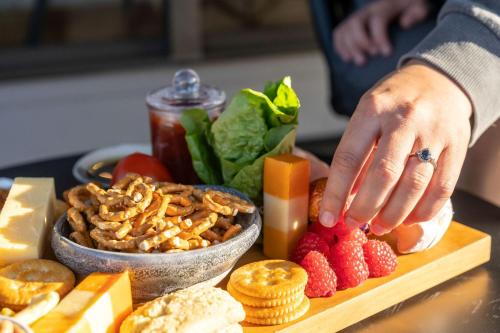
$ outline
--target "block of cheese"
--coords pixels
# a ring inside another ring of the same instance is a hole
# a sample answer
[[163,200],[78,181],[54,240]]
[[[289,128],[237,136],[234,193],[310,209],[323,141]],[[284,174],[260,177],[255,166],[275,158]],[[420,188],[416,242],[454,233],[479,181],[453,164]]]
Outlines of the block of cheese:
[[300,237],[307,230],[308,204],[310,165],[308,160],[288,154],[265,158],[264,167],[264,224],[263,231],[264,239],[263,246],[264,254],[270,258],[281,259],[288,259],[291,252],[295,247]]
[[48,245],[49,232],[53,222],[54,216],[55,191],[53,178],[16,178],[12,186],[4,206],[0,213],[0,266],[4,266],[11,263],[27,259],[34,259],[41,258],[45,249]]
[[32,328],[35,333],[105,333],[118,332],[121,323],[124,319],[132,310],[132,304],[131,287],[128,272],[117,274],[93,273],[86,278],[74,289],[50,312],[32,325]]

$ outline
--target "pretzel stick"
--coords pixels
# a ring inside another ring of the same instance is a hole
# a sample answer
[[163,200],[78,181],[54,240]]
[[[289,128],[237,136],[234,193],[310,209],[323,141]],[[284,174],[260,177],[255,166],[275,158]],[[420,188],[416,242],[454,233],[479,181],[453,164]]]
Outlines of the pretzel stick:
[[166,241],[167,246],[166,247],[167,250],[174,249],[188,250],[190,247],[190,245],[188,241],[180,238],[178,237],[172,237]]
[[112,239],[112,235],[105,231],[95,228],[90,232],[90,236],[95,240],[101,245],[111,249],[122,250],[132,249],[136,247],[135,239],[125,240],[116,240]]
[[224,242],[233,237],[240,232],[242,228],[240,224],[234,224],[236,225],[232,225],[224,234],[222,238],[223,243]]
[[202,237],[210,241],[211,242],[217,241],[221,242],[222,241],[222,237],[220,235],[213,231],[209,229],[210,230],[207,230],[201,234],[200,233],[201,237]]
[[175,226],[171,228],[161,232],[158,234],[139,243],[139,249],[145,251],[147,251],[152,248],[157,246],[180,233],[181,229],[177,226]]
[[98,228],[102,230],[110,230],[114,231],[118,230],[121,226],[121,223],[117,222],[105,221],[101,219],[99,215],[94,215],[90,217],[89,221],[90,223],[94,225]]
[[67,210],[67,220],[70,225],[74,231],[76,231],[82,233],[87,231],[87,228],[83,217],[79,211],[76,208],[72,207]]
[[133,228],[132,225],[128,219],[127,221],[125,221],[119,229],[115,231],[115,237],[120,240],[121,239],[123,239],[132,229]]
[[82,246],[84,246],[90,248],[94,248],[94,246],[92,240],[89,235],[85,230],[84,234],[83,232],[73,231],[69,236],[73,241]]

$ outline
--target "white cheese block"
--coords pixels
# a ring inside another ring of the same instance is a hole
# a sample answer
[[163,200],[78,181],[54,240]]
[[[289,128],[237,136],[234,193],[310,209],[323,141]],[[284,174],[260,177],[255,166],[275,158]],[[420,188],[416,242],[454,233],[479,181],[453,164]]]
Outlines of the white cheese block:
[[452,220],[453,214],[453,210],[451,200],[448,200],[440,211],[432,220],[410,225],[406,225],[402,224],[392,231],[397,240],[397,248],[400,253],[410,253],[419,252],[431,248],[439,242],[447,230]]
[[3,209],[0,213],[0,266],[27,259],[32,259],[41,258],[48,243],[48,232],[53,223],[54,213],[55,193],[54,182],[53,178],[16,178],[11,188]]

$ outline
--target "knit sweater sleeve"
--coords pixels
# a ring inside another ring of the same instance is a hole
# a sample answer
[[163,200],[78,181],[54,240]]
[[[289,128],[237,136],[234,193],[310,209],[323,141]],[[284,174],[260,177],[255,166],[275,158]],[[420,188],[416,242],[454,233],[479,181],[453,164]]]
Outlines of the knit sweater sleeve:
[[458,84],[471,100],[473,107],[471,146],[479,137],[500,115],[500,0],[448,0],[440,11],[435,29],[411,51],[400,59],[399,66],[412,59],[422,61],[442,72]]

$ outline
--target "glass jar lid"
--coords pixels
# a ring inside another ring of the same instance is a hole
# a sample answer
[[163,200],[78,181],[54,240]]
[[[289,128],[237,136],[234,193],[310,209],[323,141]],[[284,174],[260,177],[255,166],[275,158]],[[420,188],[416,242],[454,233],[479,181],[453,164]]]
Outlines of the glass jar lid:
[[201,83],[198,75],[193,69],[181,69],[176,72],[172,80],[172,84],[159,89],[148,94],[146,98],[146,102],[149,106],[160,110],[178,112],[189,108],[201,108],[206,110],[210,110],[224,105],[226,97],[225,92],[215,87]]

